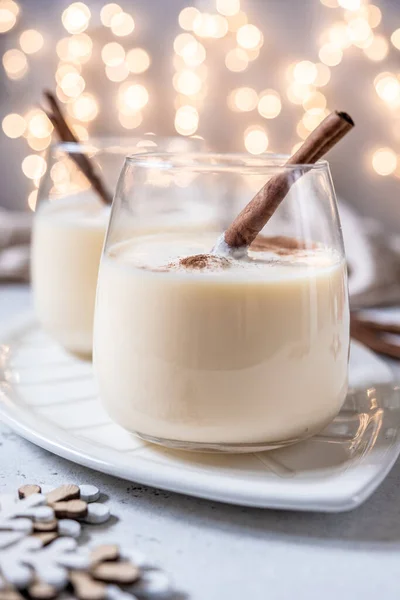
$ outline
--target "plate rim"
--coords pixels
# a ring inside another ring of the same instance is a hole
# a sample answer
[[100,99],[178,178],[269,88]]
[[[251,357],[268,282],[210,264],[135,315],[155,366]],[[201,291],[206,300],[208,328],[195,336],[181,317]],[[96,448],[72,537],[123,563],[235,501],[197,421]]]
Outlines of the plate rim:
[[[135,450],[126,456],[117,450],[104,448],[67,432],[46,420],[42,420],[33,411],[25,410],[13,397],[12,385],[4,380],[0,374],[0,417],[4,423],[19,435],[40,447],[70,461],[106,474],[172,492],[230,504],[250,507],[289,510],[327,512],[337,513],[354,509],[363,503],[379,486],[392,468],[400,453],[400,422],[389,450],[385,454],[378,471],[363,484],[352,491],[347,490],[345,494],[339,490],[332,502],[319,493],[302,501],[297,497],[293,501],[290,497],[282,498],[285,479],[280,479],[278,494],[271,490],[268,495],[250,493],[242,487],[237,488],[227,485],[227,478],[223,478],[224,486],[218,485],[216,473],[207,474],[209,480],[205,486],[200,474],[195,471],[186,471],[184,490],[178,481],[182,468],[175,465],[163,464],[156,477],[153,477],[148,459],[136,456],[134,468],[128,464],[128,458],[134,456]],[[9,343],[26,329],[38,325],[33,311],[26,311],[14,318],[6,325],[0,326],[0,344],[6,344],[9,337]],[[385,367],[391,376],[390,384],[398,393],[399,389],[390,368],[365,347],[357,343]],[[313,489],[323,486],[324,480],[313,484]],[[138,450],[153,446],[145,442]],[[51,430],[56,430],[57,436],[51,435]],[[112,460],[114,456],[121,459],[117,462]],[[337,476],[341,479],[346,475],[342,474]],[[3,387],[9,387],[7,394]],[[234,477],[228,477],[231,484]],[[79,443],[73,444],[74,438]],[[275,481],[271,487],[277,486]]]

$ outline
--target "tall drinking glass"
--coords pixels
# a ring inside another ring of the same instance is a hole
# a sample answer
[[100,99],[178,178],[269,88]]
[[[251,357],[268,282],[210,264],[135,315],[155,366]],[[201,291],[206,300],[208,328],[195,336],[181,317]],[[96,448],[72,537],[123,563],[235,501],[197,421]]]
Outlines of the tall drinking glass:
[[[154,443],[191,450],[244,452],[277,447],[299,441],[324,428],[338,412],[346,396],[349,343],[349,314],[345,258],[336,201],[328,164],[283,166],[287,157],[209,154],[168,155],[158,154],[128,157],[120,177],[100,267],[96,303],[94,341],[94,365],[102,402],[112,418],[123,427]],[[293,182],[290,192],[243,258],[220,257],[209,254],[219,236],[270,177],[283,171]]]

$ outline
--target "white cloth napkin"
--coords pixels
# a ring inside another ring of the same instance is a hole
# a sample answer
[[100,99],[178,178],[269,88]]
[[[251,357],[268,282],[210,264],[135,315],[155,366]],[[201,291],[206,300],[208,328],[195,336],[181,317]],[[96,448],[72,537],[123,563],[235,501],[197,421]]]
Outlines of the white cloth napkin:
[[[358,214],[343,201],[339,201],[339,206],[346,252],[349,268],[349,287],[352,306],[356,308],[393,304],[400,304],[400,236],[388,236],[381,224],[374,219],[362,217]],[[0,281],[29,281],[29,262],[32,214],[25,212],[13,212],[0,209]]]

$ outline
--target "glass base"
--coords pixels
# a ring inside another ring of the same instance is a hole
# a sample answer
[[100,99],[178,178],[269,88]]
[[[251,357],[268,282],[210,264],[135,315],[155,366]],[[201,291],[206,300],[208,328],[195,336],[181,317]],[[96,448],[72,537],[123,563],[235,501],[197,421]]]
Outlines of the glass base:
[[279,441],[274,441],[254,443],[218,443],[190,442],[153,437],[139,432],[135,432],[139,437],[145,441],[168,448],[193,452],[214,453],[251,453],[277,449],[301,442],[315,434],[317,431],[308,432],[304,435],[294,439]]

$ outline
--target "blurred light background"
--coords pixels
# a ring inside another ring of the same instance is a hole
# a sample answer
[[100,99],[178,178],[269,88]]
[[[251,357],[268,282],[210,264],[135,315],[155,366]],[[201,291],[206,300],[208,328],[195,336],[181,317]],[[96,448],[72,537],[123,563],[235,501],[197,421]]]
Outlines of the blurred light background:
[[[257,155],[266,151],[290,153],[329,112],[336,108],[347,111],[356,119],[356,131],[329,155],[337,193],[363,213],[381,218],[390,229],[400,229],[399,191],[400,183],[400,0],[191,0],[134,0],[69,2],[64,0],[0,0],[1,103],[0,166],[0,206],[34,209],[38,182],[46,167],[46,151],[51,142],[52,126],[41,108],[43,89],[54,89],[77,136],[84,141],[90,136],[108,135],[129,136],[151,133],[162,135],[202,136],[210,146],[220,150],[247,151]],[[62,186],[63,168],[61,163],[51,176]]]

